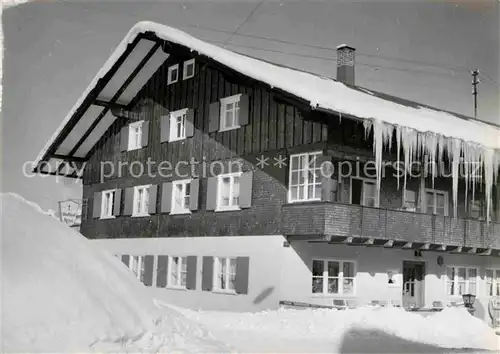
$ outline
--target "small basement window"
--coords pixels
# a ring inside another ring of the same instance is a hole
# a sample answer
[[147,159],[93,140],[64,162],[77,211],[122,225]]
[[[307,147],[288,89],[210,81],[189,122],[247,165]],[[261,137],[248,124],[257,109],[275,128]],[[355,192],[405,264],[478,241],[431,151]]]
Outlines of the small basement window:
[[195,60],[194,58],[184,62],[183,67],[183,80],[185,80],[194,77],[195,71]]
[[168,73],[167,84],[169,85],[177,82],[179,77],[179,64],[175,64],[175,65],[169,67],[168,69]]

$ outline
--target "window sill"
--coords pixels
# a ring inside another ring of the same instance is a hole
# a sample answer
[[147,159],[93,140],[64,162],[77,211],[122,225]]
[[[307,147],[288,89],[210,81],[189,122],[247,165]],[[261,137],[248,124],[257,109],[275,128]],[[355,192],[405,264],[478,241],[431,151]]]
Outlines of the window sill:
[[187,291],[187,288],[184,286],[180,286],[168,285],[167,284],[166,289],[170,290]]
[[185,210],[181,211],[172,211],[171,210],[170,215],[187,215],[191,214],[191,211],[189,210]]
[[242,126],[239,125],[237,126],[231,127],[221,128],[220,127],[219,132],[231,131],[232,130],[238,129]]
[[218,212],[236,211],[241,211],[241,208],[239,207],[221,207],[223,208],[218,208],[213,211]]
[[218,294],[231,295],[238,295],[235,290],[229,290],[219,289],[215,289],[211,291],[213,292],[212,293]]
[[320,199],[310,199],[308,200],[288,200],[288,204],[296,204],[307,203],[318,202],[322,202],[322,200]]
[[127,152],[134,151],[142,149],[142,146],[138,147],[130,148],[130,146],[127,150]]
[[101,216],[99,219],[101,220],[114,219],[117,217],[113,215],[109,216]]
[[170,137],[168,142],[173,142],[185,140],[187,139],[187,137],[183,137],[177,138]]
[[356,296],[356,294],[328,294],[318,293],[314,293],[310,295],[314,298],[355,298]]
[[183,79],[183,81],[186,80],[190,79],[194,77],[194,74],[190,76],[183,77],[182,81]]
[[152,215],[148,213],[142,213],[140,214],[132,214],[131,217],[148,217]]

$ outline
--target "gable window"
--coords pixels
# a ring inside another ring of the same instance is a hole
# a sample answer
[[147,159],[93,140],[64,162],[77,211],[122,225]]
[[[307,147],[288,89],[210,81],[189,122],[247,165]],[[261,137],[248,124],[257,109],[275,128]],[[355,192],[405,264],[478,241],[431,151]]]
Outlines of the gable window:
[[220,131],[229,130],[239,128],[240,124],[239,125],[240,100],[241,94],[236,95],[224,98],[221,99],[220,122]]
[[230,210],[239,209],[240,189],[240,179],[241,173],[235,173],[231,174],[218,175],[218,197],[217,210]]
[[443,191],[436,190],[430,189],[425,189],[425,196],[426,202],[425,204],[426,208],[426,212],[431,214],[444,216],[448,216],[448,196],[447,192]]
[[179,65],[177,64],[174,65],[169,67],[168,70],[167,84],[169,85],[177,82],[179,77]]
[[195,60],[194,58],[184,62],[183,67],[183,80],[185,80],[194,77],[195,69]]
[[450,296],[457,296],[469,293],[476,294],[477,268],[471,267],[449,266],[447,269],[446,280],[447,294]]
[[415,212],[417,207],[417,200],[416,198],[417,194],[415,191],[411,190],[404,190],[403,193],[403,210]]
[[235,292],[236,270],[236,258],[226,257],[214,257],[214,287],[213,285],[214,290]]
[[142,129],[143,121],[137,121],[139,122],[134,122],[129,125],[129,133],[128,146],[128,150],[132,150],[139,149],[142,147],[141,140],[142,142]]
[[188,108],[176,111],[170,113],[170,141],[182,140],[186,138],[186,119]]
[[350,196],[351,204],[353,204],[371,207],[378,207],[376,186],[376,182],[375,180],[360,178],[356,178],[352,177],[351,180],[351,192]]
[[187,279],[187,259],[184,257],[170,256],[169,259],[169,267],[168,265],[169,272],[167,281],[167,285],[170,287],[185,288]]
[[355,295],[355,283],[356,271],[355,262],[351,261],[329,260],[322,260],[314,259],[312,266],[312,294]]
[[191,184],[191,179],[187,180],[173,181],[172,184],[173,191],[172,192],[172,208],[171,213],[174,214],[186,213],[190,213],[190,206]]
[[101,214],[100,218],[110,218],[114,217],[113,213],[114,207],[116,190],[107,190],[102,192],[102,197]]
[[148,215],[149,199],[149,191],[150,185],[145,185],[143,186],[138,186],[134,187],[133,209],[132,216],[141,216]]
[[290,156],[289,194],[288,198],[290,202],[310,201],[321,200],[321,167],[317,158],[322,152],[315,152],[313,153],[309,153],[293,155]]
[[142,282],[144,278],[144,257],[142,256],[130,256],[129,261],[129,267],[133,272],[137,278],[139,280]]
[[489,296],[500,296],[500,269],[486,269],[485,273],[486,289],[486,295]]

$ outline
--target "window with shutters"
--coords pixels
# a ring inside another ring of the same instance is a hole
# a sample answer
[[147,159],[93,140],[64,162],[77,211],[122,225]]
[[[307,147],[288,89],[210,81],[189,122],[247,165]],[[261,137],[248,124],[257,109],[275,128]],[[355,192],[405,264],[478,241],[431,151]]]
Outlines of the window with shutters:
[[220,115],[220,131],[235,129],[240,127],[239,119],[240,107],[240,102],[241,94],[223,98],[220,100],[221,104]]
[[148,211],[149,205],[149,191],[150,185],[145,185],[139,186],[134,187],[134,194],[133,203],[132,216],[144,216],[149,215]]
[[476,267],[447,266],[446,281],[447,294],[450,296],[458,296],[469,293],[476,294],[477,288],[477,277],[478,271]]
[[185,179],[187,180],[172,181],[172,201],[171,214],[177,214],[190,213],[191,184],[191,179]]
[[188,108],[176,111],[170,113],[170,135],[169,140],[172,141],[181,140],[186,138],[186,120]]
[[142,256],[130,256],[129,259],[129,267],[135,275],[139,281],[140,279],[141,283],[144,279],[144,257]]
[[167,280],[167,286],[175,288],[186,288],[187,278],[187,257],[169,256],[169,263],[168,268],[169,270]]
[[214,257],[214,274],[213,291],[220,291],[235,292],[236,274],[236,269],[237,259],[230,257]]
[[240,207],[240,179],[241,173],[234,173],[232,174],[224,174],[218,176],[217,199],[217,207],[216,211],[231,210],[238,210]]
[[350,185],[350,203],[353,204],[372,207],[378,207],[376,187],[376,181],[372,179],[363,178],[357,177],[352,177]]
[[437,190],[431,189],[426,189],[425,192],[425,205],[424,203],[426,213],[444,216],[448,216],[448,193],[444,191]]
[[102,192],[101,209],[101,214],[100,219],[106,218],[114,218],[113,212],[114,208],[115,200],[116,190],[107,190]]
[[167,85],[169,85],[177,82],[179,77],[179,65],[177,64],[174,65],[169,67],[168,70]]
[[194,77],[195,69],[195,60],[194,58],[184,62],[183,67],[183,80],[185,80]]
[[292,155],[290,157],[289,194],[288,198],[290,202],[315,201],[321,200],[321,165],[317,158],[323,153],[319,152],[315,152],[313,153],[308,153]]
[[129,131],[128,148],[129,152],[131,150],[140,149],[142,146],[142,126],[144,122],[145,121],[137,121],[139,122],[134,122],[129,124]]
[[490,269],[486,269],[485,273],[486,295],[487,296],[500,296],[500,269],[494,269],[488,268]]
[[312,294],[335,295],[355,295],[356,265],[355,261],[337,260],[314,259],[312,266]]

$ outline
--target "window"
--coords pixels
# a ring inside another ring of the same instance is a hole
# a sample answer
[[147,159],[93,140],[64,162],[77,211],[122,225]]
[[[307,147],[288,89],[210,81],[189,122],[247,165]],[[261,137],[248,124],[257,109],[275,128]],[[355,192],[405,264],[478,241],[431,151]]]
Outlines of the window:
[[191,180],[182,180],[180,181],[176,181],[172,182],[172,208],[171,213],[177,214],[178,213],[190,213],[190,206],[191,184]]
[[129,261],[129,267],[133,272],[137,278],[138,279],[142,282],[144,278],[144,257],[140,256],[130,256]]
[[168,74],[167,83],[168,85],[174,83],[175,83],[178,81],[179,73],[179,65],[177,64],[174,65],[169,67],[168,70]]
[[351,204],[361,205],[365,206],[374,207],[378,207],[376,185],[376,181],[370,179],[356,178],[351,178]]
[[313,260],[312,271],[312,293],[317,294],[355,295],[355,277],[356,273],[355,268],[355,263],[351,261],[323,260]]
[[232,174],[227,174],[218,176],[218,197],[217,210],[230,210],[239,209],[240,185],[240,177],[241,173],[236,173]]
[[128,150],[132,150],[139,149],[142,147],[142,127],[143,121],[140,121],[132,123],[129,126],[129,131]]
[[171,112],[170,117],[170,141],[174,141],[184,139],[186,138],[186,118],[188,109],[183,109],[173,112]]
[[426,212],[436,215],[448,216],[448,196],[447,192],[429,189],[425,189],[426,207]]
[[101,218],[110,218],[114,217],[113,212],[115,197],[115,190],[108,190],[102,192],[102,197],[101,214]]
[[185,288],[187,279],[187,262],[185,257],[170,256],[169,259],[169,267],[168,265],[169,272],[168,276],[167,283],[169,287],[178,287]]
[[214,290],[235,292],[236,268],[236,258],[224,257],[214,257],[214,273],[215,277],[214,286]]
[[185,80],[194,77],[195,69],[195,60],[194,58],[184,62],[183,69],[183,80]]
[[475,218],[478,219],[482,217],[483,217],[483,215],[482,210],[483,212],[481,201],[479,200],[471,200],[470,206],[469,209],[469,214],[471,218]]
[[239,127],[239,104],[241,95],[240,94],[228,97],[221,99],[221,114],[220,131],[234,129]]
[[321,167],[317,159],[321,152],[310,153],[293,155],[290,158],[289,202],[312,201],[317,200],[321,200]]
[[148,215],[149,199],[149,184],[144,186],[138,186],[134,187],[134,198],[133,211],[132,216],[141,216]]
[[485,275],[486,281],[486,295],[489,296],[500,296],[500,269],[486,269]]
[[457,296],[469,293],[476,294],[477,268],[469,267],[462,267],[452,266],[447,268],[447,276],[446,280],[447,294],[451,296]]
[[416,192],[412,190],[404,190],[403,195],[403,209],[407,211],[410,211],[415,212],[417,207],[416,194]]

